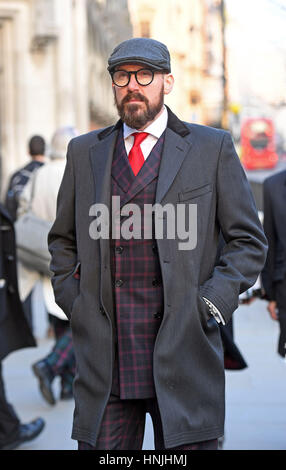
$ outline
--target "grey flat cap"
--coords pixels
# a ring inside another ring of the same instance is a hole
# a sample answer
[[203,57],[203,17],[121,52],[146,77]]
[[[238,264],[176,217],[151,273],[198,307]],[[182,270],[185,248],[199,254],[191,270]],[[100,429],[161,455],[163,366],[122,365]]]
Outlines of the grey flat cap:
[[148,38],[132,38],[121,43],[115,47],[108,60],[108,67],[107,69],[111,74],[114,69],[117,66],[128,63],[137,63],[148,66],[156,70],[163,70],[171,73],[170,55],[166,46],[162,43],[156,40]]

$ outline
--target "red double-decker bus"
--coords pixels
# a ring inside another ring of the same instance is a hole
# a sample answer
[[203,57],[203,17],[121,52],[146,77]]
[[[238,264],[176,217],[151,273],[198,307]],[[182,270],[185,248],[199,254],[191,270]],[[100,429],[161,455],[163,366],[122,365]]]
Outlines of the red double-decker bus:
[[275,147],[275,131],[273,122],[271,119],[263,118],[249,118],[242,123],[241,132],[241,159],[243,166],[247,169],[266,169],[275,167],[278,161],[278,156]]

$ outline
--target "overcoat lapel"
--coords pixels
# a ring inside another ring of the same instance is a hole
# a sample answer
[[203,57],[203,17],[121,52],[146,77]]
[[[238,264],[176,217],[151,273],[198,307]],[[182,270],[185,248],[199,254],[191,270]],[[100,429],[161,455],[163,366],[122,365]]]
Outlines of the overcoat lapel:
[[135,176],[133,172],[129,163],[128,158],[126,151],[124,142],[122,128],[118,134],[118,138],[116,144],[116,149],[114,153],[112,167],[112,177],[117,183],[124,193],[128,193],[129,190],[132,184],[135,179]]
[[110,210],[110,203],[111,173],[113,154],[118,132],[112,132],[104,139],[98,141],[95,145],[90,148],[90,159],[93,173],[95,188],[95,193],[94,197],[95,203],[99,203],[106,204]]
[[183,137],[172,130],[171,128],[167,127],[166,131],[164,144],[158,181],[156,195],[156,203],[160,203],[166,194],[174,180],[185,158],[191,147],[191,144],[184,139]]

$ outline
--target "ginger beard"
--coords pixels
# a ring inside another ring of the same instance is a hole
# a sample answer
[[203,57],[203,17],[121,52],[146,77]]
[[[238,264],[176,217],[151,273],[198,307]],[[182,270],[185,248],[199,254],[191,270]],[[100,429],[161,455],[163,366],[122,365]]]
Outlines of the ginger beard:
[[[118,103],[115,89],[114,92],[115,104],[117,108],[119,116],[123,122],[130,127],[138,130],[143,128],[147,123],[153,121],[162,109],[164,102],[164,86],[163,83],[161,89],[158,95],[158,100],[154,103],[151,104],[147,98],[143,95],[137,92],[130,92],[124,97],[120,103]],[[142,102],[142,104],[135,103],[131,101],[131,99],[135,99]]]

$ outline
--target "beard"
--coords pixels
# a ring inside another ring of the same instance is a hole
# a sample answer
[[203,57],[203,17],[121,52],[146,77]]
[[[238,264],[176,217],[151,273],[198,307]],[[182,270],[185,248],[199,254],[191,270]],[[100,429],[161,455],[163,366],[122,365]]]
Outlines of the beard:
[[[147,123],[154,120],[161,110],[163,106],[164,102],[164,89],[163,84],[158,97],[158,102],[150,104],[149,100],[144,96],[137,92],[131,93],[133,92],[128,93],[122,100],[120,104],[117,101],[115,92],[114,91],[115,104],[117,108],[119,116],[123,122],[131,128],[139,130],[143,128]],[[135,99],[144,103],[145,103],[145,106],[136,103],[130,102],[130,99]]]

